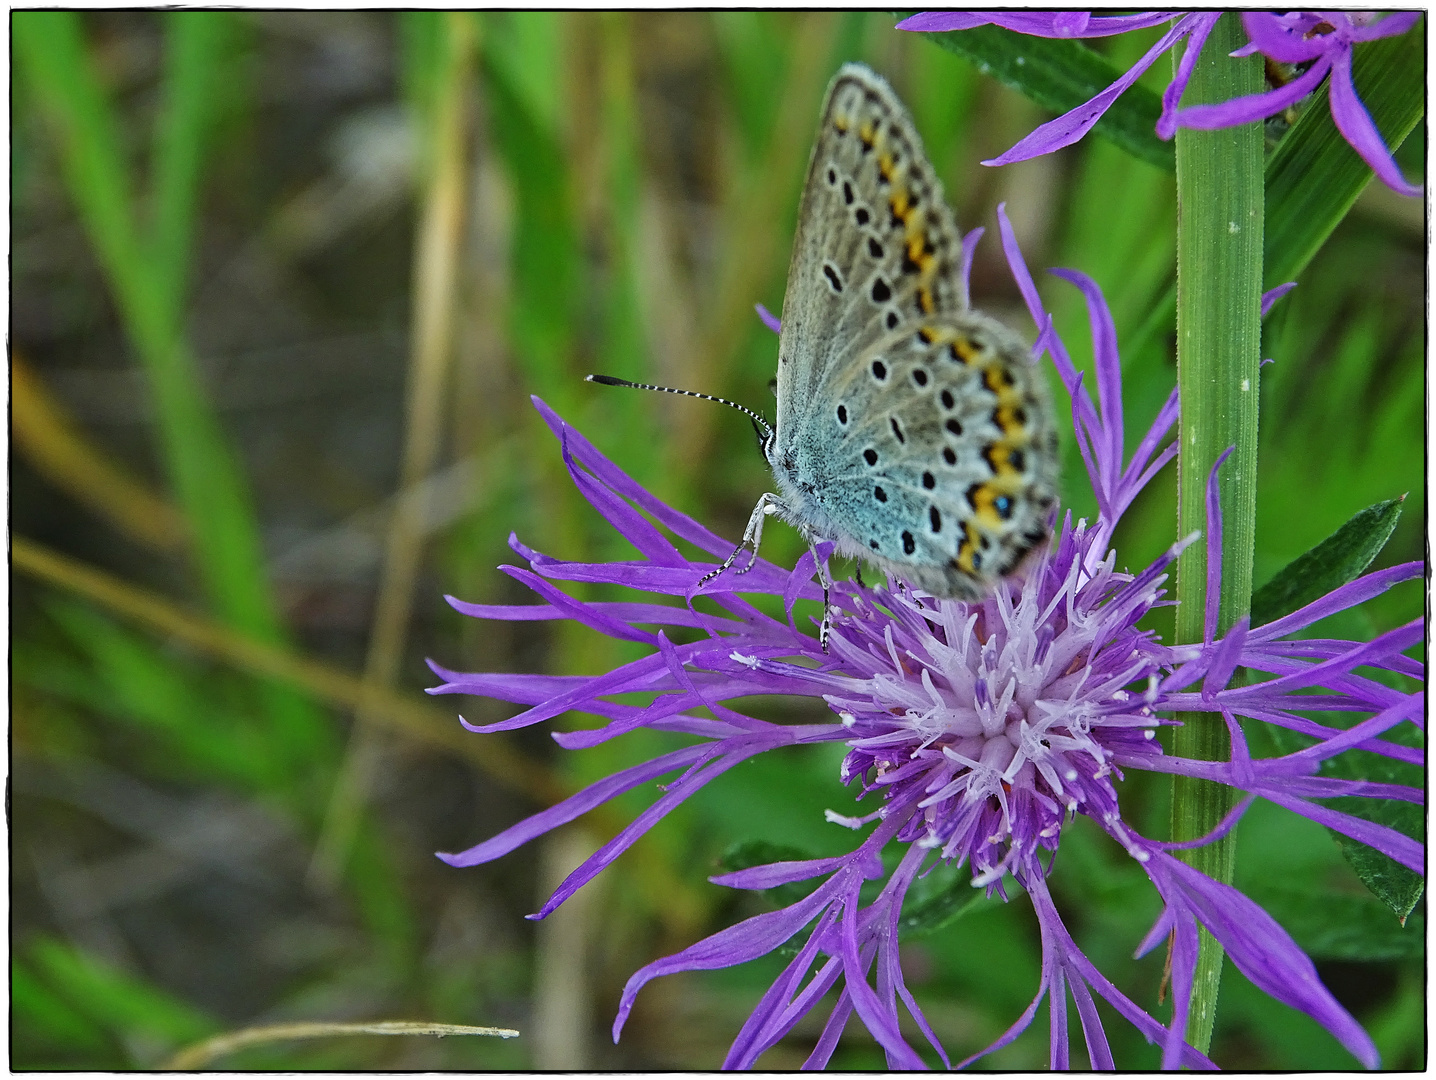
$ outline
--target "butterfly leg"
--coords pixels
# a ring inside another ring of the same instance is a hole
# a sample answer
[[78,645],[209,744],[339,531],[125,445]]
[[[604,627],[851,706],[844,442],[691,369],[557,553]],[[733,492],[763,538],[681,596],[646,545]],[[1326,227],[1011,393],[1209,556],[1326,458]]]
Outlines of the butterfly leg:
[[818,559],[816,550],[813,550],[817,571],[818,578],[823,590],[823,598],[824,610],[819,632],[820,647],[825,654],[828,650],[828,643],[833,621],[832,608],[830,602],[831,579],[825,562]]
[[826,561],[820,558],[817,548],[820,537],[816,536],[808,527],[804,526],[799,529],[802,537],[807,544],[814,559],[818,579],[823,591],[823,616],[820,626],[819,638],[822,651],[826,654],[833,621],[833,616],[830,598],[832,583]]
[[738,573],[746,573],[756,564],[764,521],[767,515],[777,513],[782,504],[778,495],[771,493],[766,493],[760,497],[751,515],[739,544],[721,565],[701,578],[697,584],[701,587],[733,566],[739,555],[747,548],[751,548],[752,555],[746,566],[741,568]]

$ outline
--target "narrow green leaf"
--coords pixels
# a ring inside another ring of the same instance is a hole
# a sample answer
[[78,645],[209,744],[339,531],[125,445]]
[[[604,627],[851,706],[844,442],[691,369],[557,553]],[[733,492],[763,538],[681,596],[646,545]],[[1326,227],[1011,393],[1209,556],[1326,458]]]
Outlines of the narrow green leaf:
[[[972,61],[983,75],[989,75],[1057,114],[1063,114],[1091,99],[1121,77],[1123,72],[1078,40],[1030,37],[993,25],[967,30],[925,34],[933,42]],[[1119,96],[1092,129],[1140,159],[1169,171],[1175,170],[1174,144],[1161,140],[1154,131],[1161,111],[1160,96],[1145,86],[1135,85]]]
[[[1329,828],[1329,832],[1362,882],[1404,922],[1424,892],[1424,878],[1370,847]],[[1424,771],[1418,766],[1367,752],[1349,751],[1323,762],[1318,773],[1324,777],[1403,785],[1420,789],[1425,783]],[[1324,800],[1332,809],[1394,829],[1415,840],[1425,840],[1425,815],[1423,806],[1397,800],[1347,797]],[[1263,730],[1282,755],[1297,752],[1313,744],[1312,737],[1268,725]],[[1383,736],[1395,745],[1424,746],[1424,736],[1414,725],[1403,723]],[[1320,721],[1330,723],[1341,720],[1336,714],[1317,714]]]
[[[160,195],[172,195],[184,205],[164,212],[158,250],[142,239],[131,167],[123,155],[119,115],[101,80],[99,66],[86,44],[83,22],[74,11],[19,12],[13,21],[16,58],[55,137],[65,181],[114,294],[126,333],[144,364],[157,407],[160,442],[171,482],[195,531],[197,560],[213,607],[228,624],[268,642],[284,639],[268,586],[259,531],[245,476],[202,386],[196,361],[184,334],[182,291],[200,163],[197,148],[177,142],[196,138],[207,122],[208,108],[177,102],[164,114],[174,130],[160,135]],[[332,742],[319,712],[304,698],[274,684],[261,684],[278,757],[305,775],[318,755],[332,753]],[[185,92],[211,77],[194,69],[212,63],[218,50],[208,13],[184,13],[178,17],[203,16],[174,38],[170,92]]]
[[1252,625],[1260,626],[1285,616],[1358,577],[1379,553],[1400,520],[1403,497],[1387,500],[1361,510],[1324,541],[1289,564],[1253,594],[1251,608]]
[[[1343,835],[1334,834],[1343,854],[1365,885],[1403,921],[1407,919],[1424,892],[1424,877],[1368,846]],[[1394,829],[1418,841],[1424,840],[1425,809],[1419,805],[1391,800],[1352,799],[1332,800],[1333,808]]]
[[790,33],[774,33],[774,20],[756,11],[728,10],[713,13],[712,20],[716,44],[735,128],[740,135],[742,148],[749,161],[760,161],[768,147],[781,99],[772,89],[787,82],[793,51]]
[[267,731],[245,702],[233,702],[231,689],[207,667],[117,623],[84,604],[55,597],[43,605],[57,627],[69,640],[72,649],[62,650],[40,645],[28,647],[22,679],[46,691],[143,731],[158,763],[171,775],[222,783],[245,791],[282,793],[292,799],[294,795]]
[[72,197],[75,201],[98,256],[118,294],[121,307],[133,310],[140,321],[152,324],[157,313],[150,310],[150,292],[143,277],[144,253],[133,214],[133,185],[122,147],[119,122],[90,64],[78,13],[71,11],[18,11],[13,18],[15,57],[59,144],[61,165]]
[[[1267,210],[1264,279],[1266,289],[1295,279],[1351,208],[1374,174],[1336,128],[1324,89],[1319,89],[1268,160],[1266,171]],[[1354,50],[1352,75],[1356,90],[1389,147],[1398,147],[1423,116],[1426,79],[1424,23],[1403,35],[1362,44]]]
[[156,122],[153,175],[150,196],[150,251],[154,261],[156,298],[172,307],[167,320],[178,324],[186,299],[202,168],[211,145],[222,98],[237,85],[230,68],[234,13],[219,11],[168,12],[164,20],[166,57],[161,106]]
[[[569,164],[555,133],[538,109],[541,97],[530,77],[523,77],[524,67],[504,47],[508,35],[527,42],[517,29],[527,25],[528,13],[487,14],[484,21],[486,47],[482,56],[493,144],[507,171],[516,200],[511,246],[513,296],[509,307],[510,333],[514,354],[523,357],[527,385],[561,410],[574,401],[573,378],[567,366],[577,316],[583,270],[576,218],[570,195]],[[554,81],[561,81],[558,70],[547,71]]]

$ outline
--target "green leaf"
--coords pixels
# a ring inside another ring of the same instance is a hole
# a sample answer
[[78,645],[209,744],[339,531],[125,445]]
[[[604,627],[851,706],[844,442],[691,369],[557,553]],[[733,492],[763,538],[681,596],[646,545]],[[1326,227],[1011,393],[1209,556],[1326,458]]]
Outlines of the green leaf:
[[[1030,37],[992,25],[968,30],[924,34],[937,45],[970,59],[983,75],[989,75],[1055,113],[1062,114],[1086,102],[1119,79],[1123,72],[1078,40]],[[1173,145],[1158,138],[1155,129],[1161,110],[1160,96],[1144,86],[1134,85],[1117,98],[1092,129],[1141,160],[1172,172],[1176,166]]]
[[223,11],[170,12],[163,21],[166,60],[162,88],[163,102],[156,121],[150,201],[150,254],[154,265],[156,297],[174,309],[165,318],[173,324],[183,320],[203,167],[229,96],[245,86],[236,69],[236,15]]
[[[1348,837],[1337,834],[1336,839],[1344,855],[1364,884],[1404,922],[1409,916],[1424,892],[1424,877],[1372,848]],[[1390,800],[1380,801],[1351,799],[1347,800],[1333,800],[1333,807],[1364,819],[1388,826],[1414,839],[1424,839],[1424,808],[1418,805]]]
[[1422,957],[1425,945],[1424,916],[1418,915],[1404,924],[1372,896],[1325,894],[1314,897],[1311,890],[1277,886],[1257,890],[1252,896],[1289,932],[1300,947],[1313,958],[1361,961],[1384,961]]
[[941,863],[914,882],[904,902],[899,922],[899,937],[905,939],[929,936],[941,930],[972,909],[973,903],[986,899],[983,891],[973,886],[970,872]]
[[1324,541],[1289,564],[1253,594],[1251,605],[1252,626],[1260,626],[1286,616],[1358,577],[1381,550],[1399,521],[1404,496],[1362,509]]
[[180,775],[219,781],[247,792],[264,791],[283,793],[290,806],[300,801],[263,725],[242,700],[236,702],[205,665],[154,642],[81,603],[58,597],[45,603],[45,608],[74,651],[32,646],[19,677],[63,699],[89,706],[101,715],[118,718],[146,733],[159,765]]
[[777,119],[781,97],[772,90],[787,81],[792,58],[791,34],[775,33],[775,20],[755,11],[730,10],[717,12],[711,16],[715,41],[731,114],[741,138],[742,150],[751,161],[760,161],[769,143],[773,126]]
[[[1324,90],[1319,90],[1267,161],[1266,174],[1267,210],[1264,253],[1264,283],[1269,288],[1295,279],[1347,213],[1374,174],[1335,126]],[[1401,144],[1423,116],[1426,75],[1424,27],[1418,26],[1405,34],[1358,45],[1353,54],[1352,76],[1357,92],[1387,144],[1393,149]]]
[[[1364,884],[1404,922],[1424,892],[1424,877],[1372,848],[1346,836],[1332,832],[1343,854]],[[1419,766],[1362,751],[1352,751],[1325,762],[1320,775],[1355,780],[1365,780],[1423,788],[1425,781],[1424,770]],[[1417,841],[1423,841],[1425,836],[1425,810],[1422,805],[1395,800],[1343,797],[1328,801],[1332,809],[1391,828]],[[1418,748],[1424,745],[1424,735],[1415,725],[1403,723],[1385,735],[1389,742]]]
[[[1424,892],[1424,878],[1382,853],[1332,829],[1327,829],[1362,882],[1404,922]],[[1349,780],[1362,780],[1421,788],[1426,780],[1419,766],[1363,751],[1349,751],[1321,763],[1320,776]],[[1398,800],[1343,797],[1322,801],[1335,810],[1394,829],[1420,842],[1425,836],[1424,806]],[[1307,736],[1270,725],[1263,729],[1281,754],[1293,753],[1313,744],[1313,740]],[[1412,724],[1402,724],[1387,733],[1386,740],[1403,746],[1424,746],[1424,735]],[[1334,713],[1318,716],[1326,723],[1338,718]]]
[[[33,11],[18,14],[13,23],[17,70],[23,75],[55,139],[67,187],[115,297],[124,329],[145,367],[158,411],[158,431],[171,482],[194,531],[196,559],[213,606],[227,624],[266,642],[283,642],[284,635],[267,581],[261,540],[246,476],[201,382],[196,358],[185,336],[183,300],[204,146],[214,118],[214,97],[225,88],[213,69],[229,48],[226,13],[170,13],[177,21],[167,22],[167,63],[162,110],[155,141],[154,195],[166,204],[156,212],[152,238],[142,234],[131,166],[125,155],[121,115],[102,77],[103,67],[86,42],[86,22],[73,11]],[[299,769],[310,766],[315,755],[333,752],[324,717],[308,700],[286,688],[264,681],[259,688],[275,747]]]

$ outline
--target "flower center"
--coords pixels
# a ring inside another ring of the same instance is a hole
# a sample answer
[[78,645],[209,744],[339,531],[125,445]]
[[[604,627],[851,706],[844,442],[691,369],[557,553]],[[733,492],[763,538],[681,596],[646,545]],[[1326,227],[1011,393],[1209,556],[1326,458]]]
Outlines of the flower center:
[[1150,740],[1157,723],[1147,696],[1126,688],[1152,680],[1163,663],[1153,637],[1132,625],[1148,605],[1133,608],[1127,617],[1113,618],[1108,605],[1119,582],[1106,563],[1090,574],[1074,559],[1067,575],[1034,574],[1018,593],[1002,592],[978,605],[946,600],[935,607],[911,606],[920,619],[884,626],[881,644],[874,640],[865,659],[876,662],[868,680],[855,680],[854,693],[828,699],[854,733],[843,769],[843,781],[862,776],[866,789],[917,807],[903,838],[940,849],[944,858],[972,861],[976,884],[993,884],[1009,871],[1037,871],[1039,849],[1055,850],[1064,821],[1080,811],[1112,824],[1118,817],[1111,759],[1118,750],[1160,751]]

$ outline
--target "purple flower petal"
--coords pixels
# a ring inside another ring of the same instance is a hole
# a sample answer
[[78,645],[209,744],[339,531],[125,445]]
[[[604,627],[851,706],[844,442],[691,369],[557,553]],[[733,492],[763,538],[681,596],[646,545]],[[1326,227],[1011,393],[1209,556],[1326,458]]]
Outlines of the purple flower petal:
[[1264,292],[1261,299],[1261,317],[1264,319],[1277,301],[1297,286],[1298,282],[1289,282]]
[[1404,34],[1415,26],[1422,16],[1420,11],[1393,12],[1373,25],[1354,28],[1350,34],[1351,41],[1364,42]]
[[1039,127],[999,157],[983,161],[983,165],[996,166],[1010,164],[1055,151],[1078,141],[1094,126],[1115,100],[1140,78],[1162,53],[1168,50],[1185,32],[1174,28],[1166,33],[1139,61],[1107,88],[1078,107]]
[[1234,446],[1226,449],[1217,459],[1209,472],[1205,495],[1207,525],[1205,614],[1204,619],[1204,642],[1210,645],[1215,639],[1220,604],[1222,556],[1222,516],[1217,479],[1217,472],[1235,450]]
[[1263,992],[1319,1020],[1366,1068],[1376,1068],[1380,1058],[1369,1036],[1323,986],[1312,963],[1275,920],[1238,890],[1209,878],[1166,853],[1153,849],[1147,871],[1167,902],[1201,923],[1221,943],[1234,965]]
[[1353,607],[1382,593],[1397,583],[1422,576],[1425,567],[1419,562],[1410,562],[1367,574],[1335,589],[1331,592],[1294,612],[1254,630],[1252,639],[1262,641],[1287,636],[1337,612]]
[[1283,63],[1295,65],[1315,59],[1329,51],[1331,44],[1324,35],[1307,36],[1311,26],[1311,19],[1304,17],[1280,16],[1269,13],[1247,11],[1242,14],[1243,26],[1252,44],[1266,56]]
[[1410,196],[1420,195],[1423,187],[1407,183],[1365,107],[1357,96],[1351,77],[1351,61],[1349,51],[1338,54],[1333,63],[1329,93],[1333,120],[1344,137],[1384,183],[1399,194]]
[[588,811],[620,794],[687,765],[698,759],[706,748],[699,746],[685,748],[611,775],[552,807],[463,852],[455,854],[439,853],[438,858],[453,866],[473,866],[489,862],[556,828],[573,821]]
[[776,334],[781,334],[781,323],[779,318],[771,313],[762,303],[755,304],[755,309],[760,319],[769,330]]
[[975,254],[976,246],[985,233],[985,227],[977,227],[962,237],[962,254],[958,272],[958,277],[960,288],[960,301],[964,307],[970,305],[970,275]]
[[1174,118],[1177,126],[1199,130],[1214,130],[1258,121],[1277,114],[1304,98],[1319,86],[1332,66],[1331,57],[1323,55],[1310,69],[1278,89],[1232,99],[1219,103],[1193,106],[1177,111]]
[[985,25],[997,25],[1018,33],[1047,38],[1099,37],[1148,28],[1170,20],[1174,12],[1157,12],[1120,16],[1092,17],[1089,12],[1021,13],[1006,11],[980,12],[923,12],[896,23],[896,29],[912,31],[939,32],[970,29]]
[[1221,13],[1194,14],[1183,17],[1177,28],[1185,30],[1189,36],[1184,52],[1171,81],[1162,96],[1162,107],[1156,127],[1156,133],[1162,140],[1170,140],[1175,133],[1178,105],[1198,61],[1200,52]]

